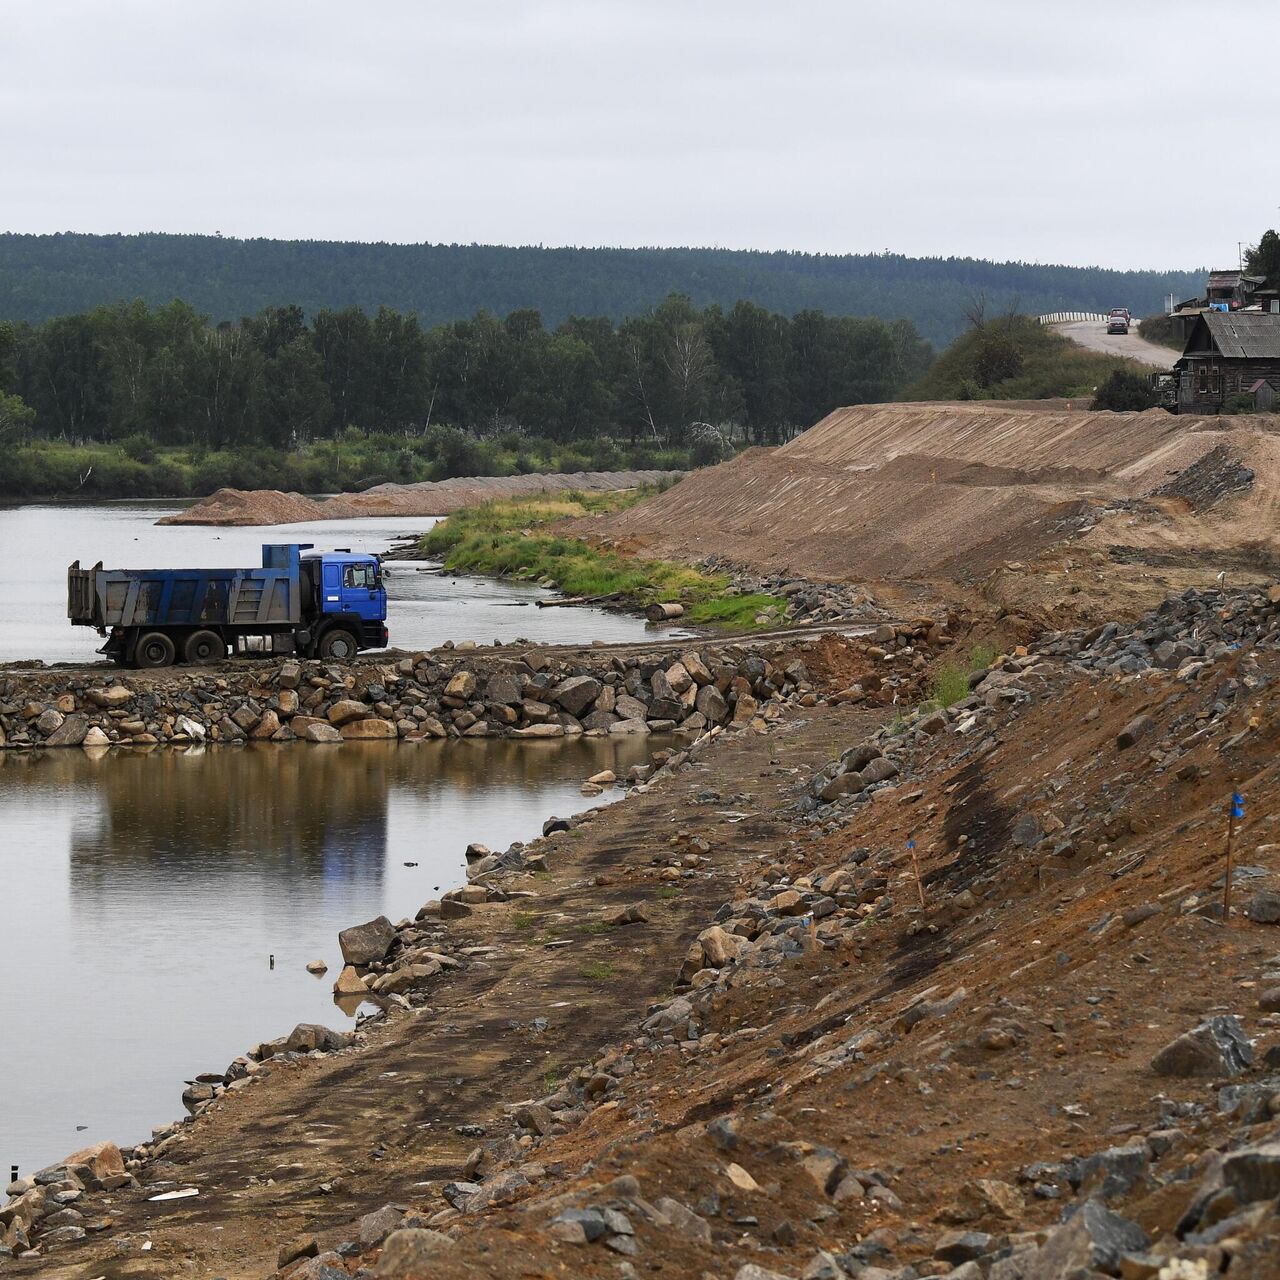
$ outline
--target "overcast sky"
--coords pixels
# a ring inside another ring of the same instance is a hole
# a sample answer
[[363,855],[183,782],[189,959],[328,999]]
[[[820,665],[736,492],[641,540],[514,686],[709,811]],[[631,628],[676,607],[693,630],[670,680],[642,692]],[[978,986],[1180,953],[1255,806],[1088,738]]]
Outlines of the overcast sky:
[[707,245],[842,252],[881,251],[1155,268],[1234,264],[1238,244],[1280,221],[1280,180],[1269,160],[1277,124],[1274,95],[1243,68],[1280,47],[1280,4],[1270,0],[792,0],[364,0],[43,0],[7,6],[0,52],[0,231],[179,231],[290,238],[612,245]]

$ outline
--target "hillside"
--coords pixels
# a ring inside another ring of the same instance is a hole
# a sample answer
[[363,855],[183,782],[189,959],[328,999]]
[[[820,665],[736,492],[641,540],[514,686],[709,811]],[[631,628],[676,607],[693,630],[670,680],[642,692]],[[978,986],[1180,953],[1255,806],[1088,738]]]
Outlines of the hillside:
[[1167,292],[1189,295],[1199,284],[1202,272],[1134,272],[950,258],[911,258],[891,253],[840,256],[695,248],[560,248],[228,239],[196,235],[65,235],[0,235],[0,319],[38,321],[136,297],[156,305],[181,297],[215,320],[234,319],[284,301],[301,303],[308,312],[349,305],[415,312],[425,325],[454,320],[484,308],[501,315],[520,308],[537,308],[551,325],[573,314],[621,318],[657,304],[671,292],[687,293],[696,304],[730,306],[741,297],[785,315],[812,308],[836,314],[910,319],[931,342],[946,343],[964,328],[964,311],[981,292],[995,311],[1017,304],[1022,311],[1097,310],[1124,304],[1139,314],[1158,311]]

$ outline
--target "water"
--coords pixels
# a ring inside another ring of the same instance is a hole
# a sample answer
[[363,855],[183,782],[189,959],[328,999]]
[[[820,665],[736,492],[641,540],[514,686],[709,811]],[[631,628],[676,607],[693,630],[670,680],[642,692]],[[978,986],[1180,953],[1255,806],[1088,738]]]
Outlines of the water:
[[[395,540],[431,528],[434,518],[392,517],[241,528],[155,525],[156,519],[181,508],[175,503],[121,502],[0,507],[0,662],[39,657],[47,662],[100,662],[95,651],[103,642],[91,628],[71,626],[66,617],[66,568],[77,559],[87,568],[101,559],[107,567],[236,567],[260,564],[262,542],[312,542],[319,548],[382,552]],[[552,594],[531,585],[426,573],[417,565],[395,562],[388,564],[389,628],[393,646],[411,650],[430,649],[449,639],[490,643],[495,639],[574,643],[638,641],[659,631],[637,618],[590,608],[543,610],[533,603]]]
[[[152,1126],[180,1116],[182,1081],[202,1071],[219,1070],[255,1042],[285,1034],[301,1021],[351,1025],[330,994],[341,964],[337,931],[382,913],[396,921],[465,878],[463,850],[474,839],[496,848],[538,835],[543,820],[616,798],[583,799],[581,780],[602,768],[624,769],[645,759],[654,742],[624,738],[355,744],[333,751],[286,745],[105,755],[93,760],[86,752],[0,753],[0,923],[6,977],[0,995],[0,1167],[32,1171],[102,1138],[132,1144],[149,1137]],[[317,980],[303,966],[316,957],[328,962],[329,973]]]

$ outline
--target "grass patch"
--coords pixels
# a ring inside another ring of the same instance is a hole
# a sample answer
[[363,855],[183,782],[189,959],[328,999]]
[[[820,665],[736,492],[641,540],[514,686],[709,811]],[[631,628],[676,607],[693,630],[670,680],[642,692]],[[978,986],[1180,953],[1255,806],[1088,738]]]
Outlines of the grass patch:
[[682,890],[676,886],[662,886],[656,892],[656,896],[660,899],[669,901],[677,899],[681,896]]
[[580,933],[594,935],[608,932],[609,926],[601,921],[593,921],[581,923],[575,926],[576,931]]
[[[644,488],[620,493],[586,494],[577,492],[527,499],[497,500],[461,510],[434,526],[419,544],[423,555],[441,560],[448,570],[550,583],[569,597],[623,597],[641,606],[658,601],[683,603],[686,621],[744,630],[781,623],[786,603],[766,594],[733,595],[729,575],[708,573],[669,561],[631,558],[555,531],[553,526],[573,518],[621,510],[654,494],[655,490]],[[754,621],[760,615],[768,615],[768,624]]]
[[521,931],[526,931],[532,929],[536,926],[538,918],[533,912],[527,911],[518,911],[513,915],[512,922],[514,928]]
[[988,645],[977,645],[970,649],[967,663],[950,660],[943,663],[936,669],[930,682],[928,699],[925,705],[945,709],[964,699],[970,694],[969,677],[971,672],[989,667],[996,656],[994,649]]
[[614,966],[606,961],[593,961],[583,967],[582,972],[583,976],[592,980],[605,981],[613,978],[615,974]]

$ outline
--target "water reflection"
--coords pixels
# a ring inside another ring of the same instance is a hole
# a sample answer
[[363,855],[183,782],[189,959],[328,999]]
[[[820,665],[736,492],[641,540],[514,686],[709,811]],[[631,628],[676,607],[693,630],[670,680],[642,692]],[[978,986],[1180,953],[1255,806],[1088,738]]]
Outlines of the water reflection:
[[[475,839],[496,848],[537,835],[544,817],[588,807],[578,788],[583,778],[607,766],[620,772],[646,758],[656,741],[626,739],[353,743],[334,748],[268,744],[188,751],[114,752],[96,761],[82,751],[0,754],[0,926],[7,959],[27,976],[0,990],[0,1166],[39,1167],[92,1140],[138,1141],[155,1124],[178,1115],[181,1079],[225,1063],[254,1041],[284,1033],[299,1021],[341,1022],[331,998],[339,929],[382,912],[396,920],[464,877],[464,846]],[[303,968],[314,957],[329,962],[329,980],[317,982]]]

